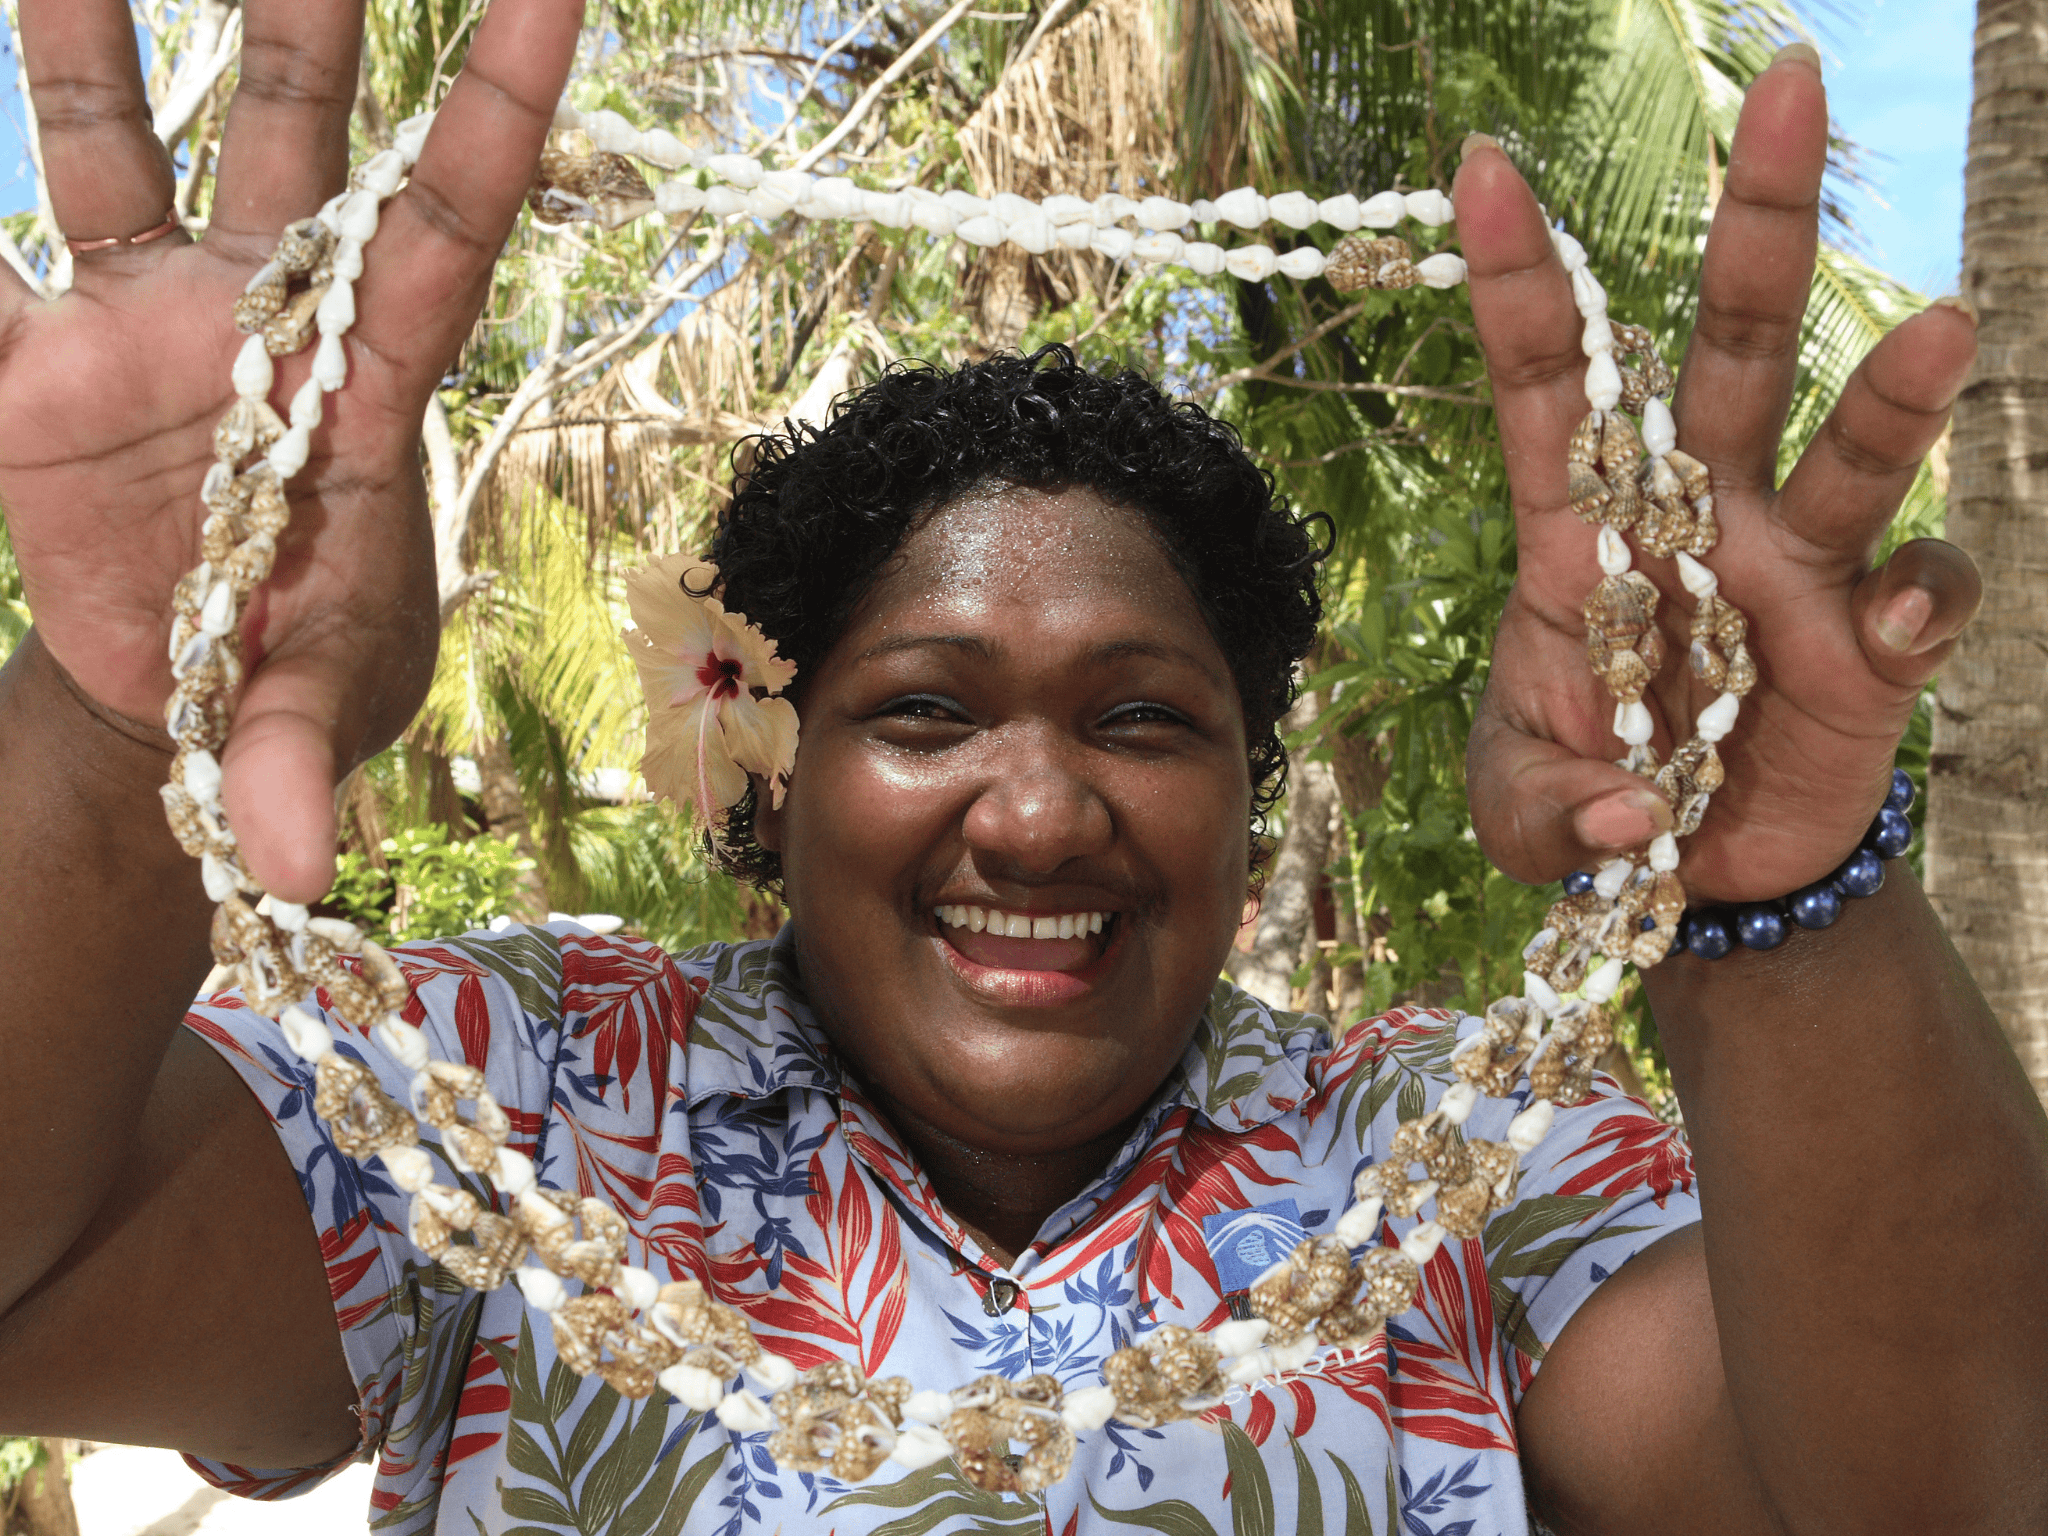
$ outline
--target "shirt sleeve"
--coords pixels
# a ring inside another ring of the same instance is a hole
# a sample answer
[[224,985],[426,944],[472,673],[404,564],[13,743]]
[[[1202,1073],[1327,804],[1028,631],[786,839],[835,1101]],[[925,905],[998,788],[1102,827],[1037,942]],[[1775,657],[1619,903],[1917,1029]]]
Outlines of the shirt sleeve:
[[[482,1300],[416,1251],[407,1235],[409,1196],[392,1185],[380,1161],[360,1163],[342,1154],[313,1110],[315,1069],[288,1049],[279,1026],[228,992],[200,1000],[184,1022],[234,1068],[266,1112],[295,1168],[320,1242],[346,1360],[357,1390],[363,1439],[355,1452],[314,1468],[254,1469],[187,1456],[188,1463],[207,1481],[244,1497],[276,1500],[305,1492],[354,1461],[379,1457],[378,1504],[388,1512],[432,1499]],[[562,935],[549,929],[520,928],[410,946],[393,952],[415,991],[404,1015],[423,1029],[433,1058],[478,1065],[512,1125],[510,1145],[532,1157],[548,1117],[552,1077],[561,1042]],[[324,991],[303,1005],[330,1026],[340,1053],[371,1068],[385,1094],[409,1110],[411,1074],[367,1037],[329,1014]],[[422,1127],[421,1147],[435,1160],[435,1182],[484,1192],[482,1184],[454,1174],[431,1127]]]
[[[1517,1401],[1538,1372],[1547,1348],[1595,1289],[1639,1252],[1701,1217],[1691,1156],[1681,1129],[1666,1123],[1604,1073],[1596,1074],[1590,1096],[1579,1106],[1558,1109],[1550,1133],[1524,1161],[1517,1197],[1512,1207],[1491,1217],[1483,1236],[1489,1285],[1494,1293],[1505,1373]],[[1528,1105],[1526,1084],[1511,1101],[1481,1100],[1464,1129],[1468,1138],[1504,1140],[1510,1119]],[[1481,1020],[1465,1017],[1458,1027],[1461,1041],[1480,1030]]]

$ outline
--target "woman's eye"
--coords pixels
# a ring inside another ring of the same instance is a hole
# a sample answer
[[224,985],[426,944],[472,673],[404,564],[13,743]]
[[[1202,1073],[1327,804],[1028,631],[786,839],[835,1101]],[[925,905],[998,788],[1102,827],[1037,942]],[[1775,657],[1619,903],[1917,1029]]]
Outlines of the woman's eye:
[[1111,726],[1164,725],[1183,726],[1189,724],[1187,717],[1180,712],[1164,705],[1146,702],[1135,702],[1112,711],[1104,723]]
[[940,696],[928,695],[913,695],[889,701],[875,713],[882,718],[955,722],[964,720],[965,713],[957,702]]

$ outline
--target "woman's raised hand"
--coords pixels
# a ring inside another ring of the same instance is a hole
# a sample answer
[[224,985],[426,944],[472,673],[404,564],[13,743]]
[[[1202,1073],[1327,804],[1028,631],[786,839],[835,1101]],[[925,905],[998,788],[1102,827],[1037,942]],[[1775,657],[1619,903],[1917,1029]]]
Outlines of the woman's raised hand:
[[[158,729],[171,684],[167,654],[172,586],[200,559],[200,482],[211,461],[211,430],[233,401],[228,372],[243,339],[230,324],[230,308],[287,223],[310,215],[345,184],[362,23],[362,0],[247,0],[239,82],[221,148],[209,229],[196,246],[180,237],[77,255],[72,291],[50,304],[0,269],[0,496],[41,641],[78,687],[104,707]],[[308,901],[331,880],[336,777],[404,729],[431,676],[438,622],[433,550],[417,456],[421,413],[488,294],[491,269],[527,188],[574,50],[582,0],[494,0],[406,189],[387,204],[356,291],[360,317],[346,341],[351,371],[291,488],[293,515],[272,577],[251,601],[244,632],[250,675],[224,756],[225,796],[251,870],[279,895]],[[153,132],[124,0],[23,0],[21,26],[52,204],[59,224],[76,241],[136,234],[160,224],[173,198],[171,165]],[[289,399],[310,368],[310,353],[280,361],[273,403]]]
[[[1974,355],[1974,325],[1966,310],[1940,305],[1898,327],[1862,361],[1829,419],[1780,490],[1775,474],[1814,259],[1827,126],[1824,90],[1810,49],[1789,49],[1749,89],[1706,253],[1698,314],[1674,407],[1681,448],[1710,466],[1722,538],[1707,560],[1728,600],[1747,615],[1760,677],[1722,751],[1728,779],[1687,850],[1682,875],[1695,896],[1724,902],[1775,897],[1821,877],[1852,850],[1886,793],[1893,756],[1918,694],[1976,608],[1980,587],[1972,562],[1952,545],[1917,540],[1873,570],[1872,556],[1925,454],[1939,436]],[[1670,826],[1670,813],[1649,786],[1614,764],[1627,751],[1612,731],[1614,702],[1586,663],[1581,605],[1599,579],[1593,530],[1571,511],[1566,492],[1567,440],[1586,411],[1580,317],[1534,198],[1503,154],[1482,142],[1470,147],[1456,181],[1456,205],[1478,327],[1487,354],[1518,524],[1519,566],[1467,757],[1474,823],[1483,848],[1510,875],[1541,882],[1596,864]],[[1690,606],[1670,562],[1637,556],[1667,597],[1659,612],[1673,658],[1649,696],[1660,754],[1667,757],[1713,694],[1686,667]]]

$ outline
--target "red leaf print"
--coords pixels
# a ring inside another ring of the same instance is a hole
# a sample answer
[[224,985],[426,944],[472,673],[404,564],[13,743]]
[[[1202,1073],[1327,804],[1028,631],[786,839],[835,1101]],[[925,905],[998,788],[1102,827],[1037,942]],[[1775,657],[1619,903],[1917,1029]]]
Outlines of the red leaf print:
[[1306,1436],[1312,1427],[1317,1413],[1316,1401],[1312,1385],[1308,1381],[1296,1380],[1287,1383],[1287,1389],[1294,1399],[1295,1407],[1295,1421],[1292,1433],[1298,1438]]
[[478,977],[471,975],[463,978],[458,987],[454,1009],[456,1029],[466,1061],[480,1069],[486,1066],[490,1047],[491,1023],[483,985]]
[[1251,1408],[1244,1426],[1245,1432],[1254,1444],[1263,1446],[1277,1419],[1277,1412],[1271,1397],[1262,1391],[1254,1395]]
[[1646,1189],[1660,1208],[1674,1190],[1690,1191],[1694,1181],[1691,1155],[1675,1127],[1666,1125],[1639,1111],[1609,1116],[1580,1146],[1573,1156],[1586,1156],[1597,1148],[1610,1145],[1616,1149],[1608,1156],[1577,1173],[1559,1187],[1559,1193],[1570,1197],[1596,1189],[1610,1199],[1638,1188]]
[[[498,1443],[502,1437],[498,1432],[486,1433],[474,1433],[455,1436],[451,1442],[446,1464],[450,1467],[469,1457],[489,1449]],[[394,1493],[392,1500],[394,1506],[398,1497]]]

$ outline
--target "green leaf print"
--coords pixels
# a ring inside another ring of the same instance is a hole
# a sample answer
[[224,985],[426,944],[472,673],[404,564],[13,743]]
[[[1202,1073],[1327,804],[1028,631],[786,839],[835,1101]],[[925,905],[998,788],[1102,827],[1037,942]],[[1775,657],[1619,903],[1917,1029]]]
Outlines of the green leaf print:
[[1287,1439],[1297,1470],[1296,1536],[1323,1536],[1324,1526],[1319,1480],[1310,1461],[1294,1435],[1290,1433]]
[[1116,1510],[1105,1507],[1089,1492],[1089,1498],[1098,1516],[1111,1522],[1160,1532],[1167,1536],[1216,1536],[1215,1528],[1194,1506],[1182,1500],[1168,1500],[1131,1510]]
[[913,1512],[876,1528],[871,1536],[921,1536],[955,1519],[972,1519],[979,1522],[971,1528],[979,1536],[1042,1536],[1047,1520],[1040,1503],[988,1492],[971,1485],[949,1461],[934,1464],[883,1486],[857,1488],[837,1498],[820,1512],[824,1517],[846,1508],[867,1507],[905,1509]]
[[1344,1485],[1346,1513],[1345,1536],[1374,1536],[1374,1528],[1362,1488],[1348,1464],[1334,1453],[1326,1451],[1336,1468]]
[[1229,1419],[1221,1422],[1230,1474],[1233,1536],[1272,1536],[1276,1529],[1274,1501],[1269,1477],[1258,1448],[1246,1433]]
[[574,1527],[575,1521],[572,1512],[558,1499],[544,1490],[521,1487],[507,1489],[500,1479],[497,1484],[501,1507],[506,1514],[523,1520],[547,1522],[557,1526]]

